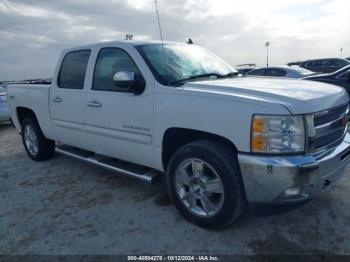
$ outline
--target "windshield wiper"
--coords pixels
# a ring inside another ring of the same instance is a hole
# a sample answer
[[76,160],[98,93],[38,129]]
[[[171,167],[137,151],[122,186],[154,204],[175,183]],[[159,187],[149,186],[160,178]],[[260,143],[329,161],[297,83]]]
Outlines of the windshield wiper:
[[235,77],[239,75],[239,73],[237,72],[230,72],[230,73],[223,75],[216,73],[209,73],[196,75],[190,76],[190,77],[178,80],[171,83],[170,84],[172,85],[181,84],[185,82],[197,79],[210,77],[215,76],[217,78],[226,78]]
[[222,76],[223,77],[235,77],[239,75],[239,72],[231,72],[227,74]]
[[190,77],[178,80],[171,83],[169,84],[174,85],[184,83],[184,82],[194,80],[196,79],[209,77],[216,76],[217,78],[221,78],[226,76],[216,73],[205,73],[207,74],[202,74],[190,76]]

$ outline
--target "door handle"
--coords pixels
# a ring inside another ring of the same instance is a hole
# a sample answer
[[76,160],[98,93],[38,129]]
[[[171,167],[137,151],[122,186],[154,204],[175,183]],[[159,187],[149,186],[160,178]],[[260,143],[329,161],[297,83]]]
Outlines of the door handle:
[[102,103],[101,103],[96,100],[91,100],[93,101],[89,101],[87,104],[87,106],[94,107],[101,107],[102,105]]
[[57,103],[63,102],[63,99],[61,97],[57,96],[51,100],[54,102],[59,102]]

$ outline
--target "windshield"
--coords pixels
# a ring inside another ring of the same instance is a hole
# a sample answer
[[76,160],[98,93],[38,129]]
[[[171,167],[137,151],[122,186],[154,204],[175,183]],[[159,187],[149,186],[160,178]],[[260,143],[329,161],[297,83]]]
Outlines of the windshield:
[[180,44],[164,44],[164,52],[161,44],[147,44],[145,45],[141,45],[136,47],[141,54],[159,82],[165,85],[176,83],[183,80],[192,80],[205,77],[217,77],[224,76],[238,72],[221,59],[205,49],[196,45]]

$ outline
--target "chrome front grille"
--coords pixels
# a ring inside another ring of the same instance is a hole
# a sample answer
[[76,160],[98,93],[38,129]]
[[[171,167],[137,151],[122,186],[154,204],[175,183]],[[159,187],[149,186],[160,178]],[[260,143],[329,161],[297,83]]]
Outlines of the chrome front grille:
[[314,114],[314,118],[315,136],[313,143],[314,150],[318,150],[326,147],[334,146],[341,142],[345,134],[348,124],[348,117],[349,107],[347,104],[345,105],[328,110],[320,112]]

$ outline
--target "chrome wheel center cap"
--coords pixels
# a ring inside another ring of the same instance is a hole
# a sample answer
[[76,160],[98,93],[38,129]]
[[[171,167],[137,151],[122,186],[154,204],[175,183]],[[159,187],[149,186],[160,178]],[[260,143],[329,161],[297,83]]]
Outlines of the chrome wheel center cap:
[[203,195],[205,191],[206,187],[205,183],[200,179],[196,178],[194,178],[191,182],[190,186],[190,190],[198,196],[196,197],[199,197]]

